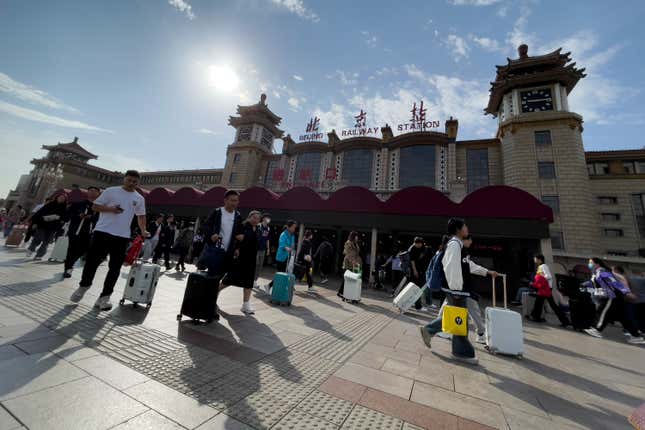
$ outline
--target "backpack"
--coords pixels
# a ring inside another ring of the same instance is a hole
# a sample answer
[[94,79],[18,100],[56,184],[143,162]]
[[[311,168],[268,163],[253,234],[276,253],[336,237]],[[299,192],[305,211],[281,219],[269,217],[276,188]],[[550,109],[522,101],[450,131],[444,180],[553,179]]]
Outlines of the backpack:
[[443,264],[442,261],[445,251],[440,251],[435,254],[432,259],[428,267],[426,274],[426,278],[427,280],[426,285],[430,291],[439,291],[443,288],[447,288],[447,282],[443,268]]

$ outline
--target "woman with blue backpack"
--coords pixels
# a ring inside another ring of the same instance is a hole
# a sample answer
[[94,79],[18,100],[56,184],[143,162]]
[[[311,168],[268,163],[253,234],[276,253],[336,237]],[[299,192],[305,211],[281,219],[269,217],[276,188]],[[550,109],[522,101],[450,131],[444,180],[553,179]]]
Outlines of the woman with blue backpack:
[[631,336],[627,341],[632,344],[645,344],[645,340],[641,335],[633,319],[627,309],[628,301],[636,299],[627,286],[623,285],[600,258],[594,257],[589,260],[588,266],[592,273],[591,279],[582,285],[587,288],[594,288],[600,293],[595,295],[600,298],[600,305],[598,308],[598,319],[596,327],[589,328],[584,331],[591,336],[599,338],[603,338],[601,333],[609,322],[614,321],[619,321],[625,330],[629,332]]

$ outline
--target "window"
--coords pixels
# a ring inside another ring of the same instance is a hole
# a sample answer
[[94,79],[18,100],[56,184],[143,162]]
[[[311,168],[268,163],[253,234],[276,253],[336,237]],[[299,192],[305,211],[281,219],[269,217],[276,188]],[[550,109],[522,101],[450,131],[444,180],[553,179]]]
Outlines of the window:
[[592,163],[588,163],[587,166],[588,173],[589,175],[593,175],[595,174],[594,165]]
[[543,179],[555,179],[556,177],[555,166],[553,162],[538,162],[538,167],[539,177]]
[[623,237],[624,235],[623,230],[621,229],[611,229],[607,228],[605,229],[604,230],[604,236],[609,237]]
[[467,192],[470,193],[478,189],[489,185],[488,154],[488,148],[482,149],[467,149]]
[[315,182],[318,182],[320,175],[321,158],[322,154],[318,152],[310,152],[298,155],[296,163],[295,175],[294,182],[296,186],[308,186],[315,188]]
[[601,214],[603,222],[604,221],[611,222],[620,221],[621,218],[619,213],[603,213]]
[[591,163],[590,168],[588,165],[588,170],[590,175],[605,175],[609,174],[609,164],[607,163],[601,162]]
[[555,249],[560,250],[564,250],[564,240],[562,232],[558,231],[551,231],[551,235],[550,233],[551,238],[552,248]]
[[551,135],[550,131],[546,130],[548,131],[537,131],[534,133],[535,139],[535,144],[538,145],[551,145],[552,141],[551,140]]
[[632,197],[632,204],[640,237],[645,237],[645,194],[633,194]]
[[414,186],[424,186],[435,187],[435,168],[436,152],[435,145],[423,145],[421,146],[409,146],[400,149],[400,169],[399,184],[400,188],[404,188]]
[[598,202],[599,204],[608,205],[617,204],[617,197],[603,196],[599,196],[598,198]]
[[634,163],[636,163],[636,173],[643,174],[645,174],[645,161],[639,161]]
[[630,162],[623,162],[623,169],[624,173],[629,174],[635,174],[636,172],[636,167],[634,162],[632,161],[628,161]]
[[251,125],[244,125],[246,126],[242,126],[239,128],[238,141],[247,141],[251,140],[252,129],[253,129]]
[[370,188],[372,181],[372,167],[373,151],[368,149],[356,149],[352,150],[346,151],[343,156],[342,178],[344,185],[359,186]]
[[261,141],[262,145],[270,149],[272,148],[273,141],[274,137],[272,133],[268,130],[266,128],[262,128],[262,136]]
[[234,172],[230,173],[229,179],[229,183],[232,184],[236,181],[236,174],[237,173]]
[[236,164],[241,160],[241,155],[240,153],[236,153],[235,155],[234,153],[233,163]]
[[615,256],[627,256],[628,254],[627,252],[623,251],[608,250],[607,253],[608,255]]
[[554,215],[556,215],[560,213],[559,199],[559,196],[543,196],[541,201],[552,209]]
[[278,167],[278,160],[270,160],[267,164],[267,168],[266,173],[264,179],[264,183],[265,187],[270,189],[277,185],[274,182],[273,176],[275,171]]

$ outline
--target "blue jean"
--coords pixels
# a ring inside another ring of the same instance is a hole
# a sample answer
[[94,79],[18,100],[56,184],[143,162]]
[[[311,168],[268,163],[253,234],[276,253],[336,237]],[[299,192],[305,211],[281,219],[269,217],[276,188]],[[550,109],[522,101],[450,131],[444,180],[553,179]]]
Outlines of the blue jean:
[[12,221],[7,221],[9,220],[5,221],[3,230],[4,237],[8,237],[10,234],[13,228],[14,224]]

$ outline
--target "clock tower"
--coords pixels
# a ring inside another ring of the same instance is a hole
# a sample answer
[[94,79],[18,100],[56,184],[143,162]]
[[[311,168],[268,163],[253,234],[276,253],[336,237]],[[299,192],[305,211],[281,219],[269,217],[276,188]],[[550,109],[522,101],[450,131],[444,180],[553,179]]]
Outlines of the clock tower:
[[266,95],[262,94],[258,103],[253,105],[237,107],[237,116],[229,117],[229,124],[236,129],[235,141],[227,148],[227,157],[222,180],[223,185],[232,189],[242,190],[257,185],[259,181],[264,157],[273,153],[274,149],[274,139],[282,137],[283,131],[277,128],[282,119],[270,111],[266,102]]
[[[569,110],[568,96],[580,79],[585,77],[584,71],[571,62],[570,53],[561,53],[561,48],[545,55],[529,56],[527,44],[518,48],[519,59],[507,59],[507,64],[498,66],[495,81],[491,83],[489,102],[485,112],[498,118],[498,136],[501,140],[504,184],[528,191],[553,209],[554,222],[550,227],[552,249],[555,254],[578,254],[591,255],[598,249],[599,235],[596,208],[593,202],[582,139],[583,121],[581,116]],[[550,250],[544,250],[546,256]]]

